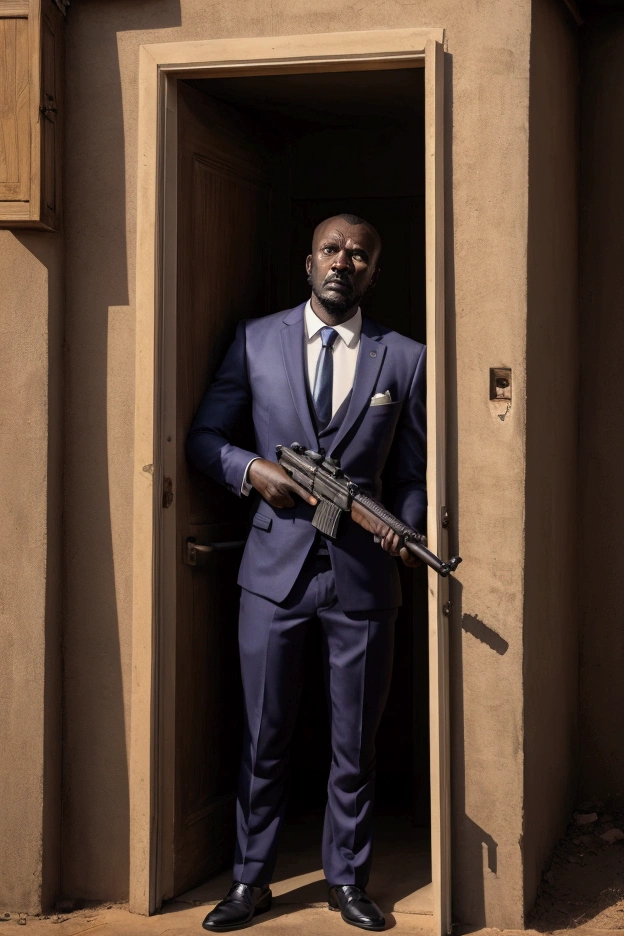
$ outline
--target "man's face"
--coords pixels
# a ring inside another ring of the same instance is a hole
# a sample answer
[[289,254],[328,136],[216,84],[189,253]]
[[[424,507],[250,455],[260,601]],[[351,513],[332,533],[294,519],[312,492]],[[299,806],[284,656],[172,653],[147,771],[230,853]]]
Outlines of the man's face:
[[329,219],[318,226],[313,236],[312,253],[306,258],[306,269],[313,294],[328,313],[341,316],[350,309],[355,309],[366,291],[376,278],[377,261],[380,251],[380,243],[377,233],[366,224],[352,225],[340,217]]

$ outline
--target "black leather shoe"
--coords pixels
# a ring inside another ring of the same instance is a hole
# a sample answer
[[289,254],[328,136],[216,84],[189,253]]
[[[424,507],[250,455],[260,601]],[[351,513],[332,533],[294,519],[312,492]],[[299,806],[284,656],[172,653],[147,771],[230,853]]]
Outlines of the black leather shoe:
[[272,894],[268,887],[260,887],[234,882],[227,895],[205,918],[202,925],[205,930],[216,932],[224,932],[242,928],[250,924],[255,916],[269,910],[271,906]]
[[329,909],[341,912],[342,919],[347,923],[367,930],[380,931],[385,929],[385,919],[380,909],[366,893],[364,889],[353,885],[336,885],[329,888]]

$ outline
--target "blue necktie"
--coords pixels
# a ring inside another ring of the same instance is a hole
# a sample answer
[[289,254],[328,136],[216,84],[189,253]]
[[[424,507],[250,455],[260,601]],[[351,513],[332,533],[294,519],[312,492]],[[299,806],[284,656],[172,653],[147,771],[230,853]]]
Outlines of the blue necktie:
[[333,346],[338,335],[337,331],[329,326],[320,329],[322,346],[317,363],[313,392],[313,400],[319,426],[323,428],[330,422],[332,415],[333,377]]

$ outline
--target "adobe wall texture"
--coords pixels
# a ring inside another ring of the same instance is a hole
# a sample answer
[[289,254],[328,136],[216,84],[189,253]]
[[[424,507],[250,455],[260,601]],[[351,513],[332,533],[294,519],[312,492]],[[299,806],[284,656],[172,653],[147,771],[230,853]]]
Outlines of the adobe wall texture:
[[[134,367],[134,279],[136,216],[138,46],[145,42],[440,25],[448,30],[448,180],[447,230],[450,375],[450,506],[459,528],[458,547],[465,560],[453,592],[452,661],[454,884],[455,916],[464,923],[521,927],[525,901],[523,857],[523,685],[524,621],[525,371],[527,275],[530,6],[528,0],[413,0],[340,7],[323,0],[312,5],[302,0],[246,0],[207,4],[202,0],[76,0],[67,22],[67,105],[65,195],[66,264],[64,538],[65,581],[62,892],[73,897],[123,899],[129,894],[128,747],[130,717]],[[37,898],[31,882],[43,828],[44,669],[46,648],[46,558],[59,556],[46,539],[46,519],[58,502],[49,495],[48,398],[46,264],[36,258],[54,242],[47,234],[29,239],[3,235],[10,248],[1,255],[3,325],[11,348],[26,290],[32,341],[11,364],[13,407],[8,437],[12,448],[7,482],[20,476],[22,492],[12,507],[15,528],[3,547],[12,574],[8,591],[7,670],[15,675],[0,690],[11,702],[9,757],[0,766],[14,805],[7,812],[9,842],[24,841],[11,852],[11,909],[29,909]],[[490,366],[512,366],[515,398],[503,420],[488,400]],[[25,528],[33,545],[25,558],[10,554]],[[26,703],[21,673],[29,673],[34,690]],[[6,768],[21,755],[25,770],[19,775]],[[19,746],[28,728],[28,752]],[[559,443],[569,445],[566,428]]]
[[582,58],[581,267],[581,343],[580,490],[582,549],[578,567],[582,575],[581,610],[581,797],[624,801],[624,738],[621,727],[624,704],[624,633],[621,608],[624,601],[624,581],[617,562],[621,546],[621,521],[624,511],[624,491],[622,487],[622,440],[624,436],[624,375],[621,363],[621,349],[624,343],[624,266],[622,262],[624,129],[620,117],[624,103],[624,16],[621,12],[588,21],[583,30]]
[[528,284],[527,327],[527,396],[524,651],[524,847],[525,907],[530,911],[544,867],[568,821],[574,803],[578,771],[578,552],[575,545],[578,526],[577,487],[578,419],[578,30],[568,10],[556,0],[534,0],[530,62]]
[[34,911],[58,893],[60,812],[60,740],[61,664],[60,641],[61,597],[62,326],[62,289],[63,257],[61,236],[0,231],[0,373],[0,412],[2,416],[2,457],[0,461],[0,485],[3,495],[0,547],[0,658],[2,665],[0,687],[0,909]]

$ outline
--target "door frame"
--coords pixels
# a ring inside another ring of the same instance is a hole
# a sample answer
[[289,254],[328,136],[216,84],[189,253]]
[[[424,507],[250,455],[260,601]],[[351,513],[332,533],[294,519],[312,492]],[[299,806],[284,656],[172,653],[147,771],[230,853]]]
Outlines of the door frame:
[[[130,808],[130,909],[143,914],[153,913],[162,901],[170,874],[173,821],[173,747],[175,740],[172,705],[175,677],[170,663],[175,639],[175,600],[173,587],[175,562],[175,450],[184,441],[175,438],[175,348],[177,189],[177,79],[222,75],[237,76],[425,67],[425,163],[427,380],[428,452],[427,485],[429,502],[428,539],[431,548],[443,556],[446,548],[445,511],[446,495],[444,237],[444,29],[399,29],[273,37],[195,41],[141,45],[139,52],[135,412],[134,459],[132,673],[129,766]],[[428,580],[433,917],[435,936],[445,936],[451,931],[450,834],[450,733],[449,718],[448,583],[429,569]],[[162,508],[165,478],[174,494],[170,508]]]

